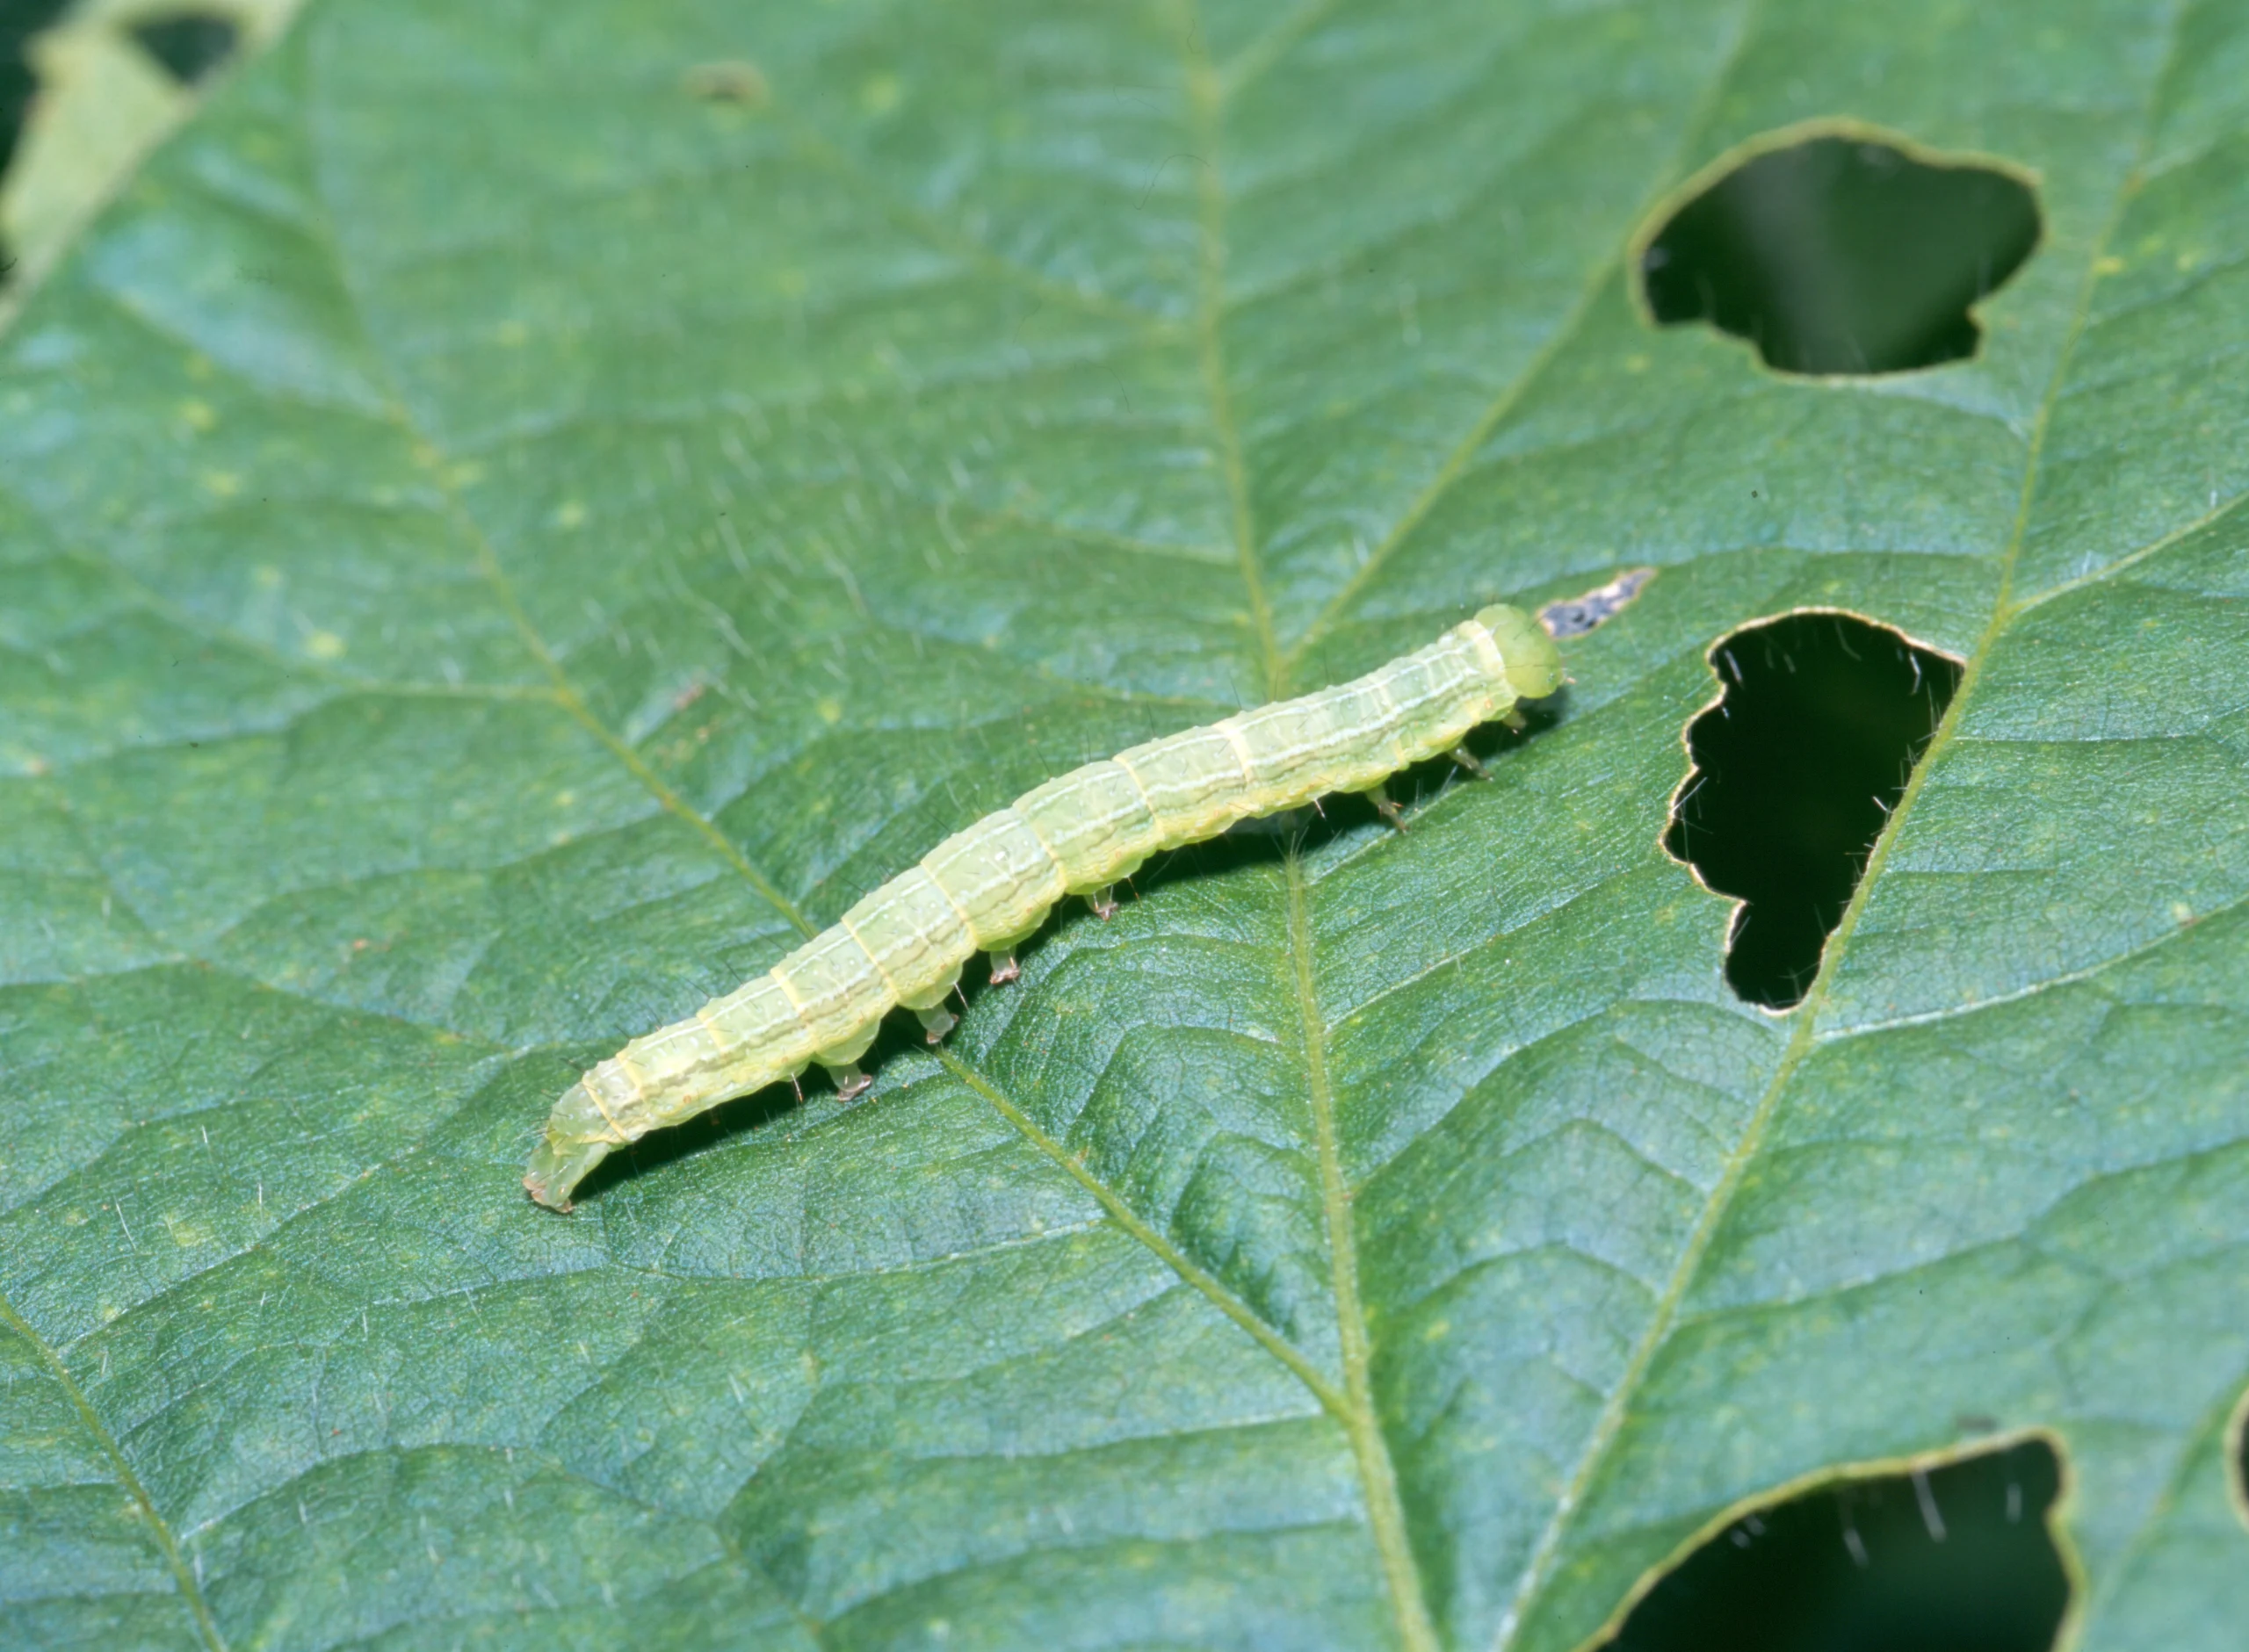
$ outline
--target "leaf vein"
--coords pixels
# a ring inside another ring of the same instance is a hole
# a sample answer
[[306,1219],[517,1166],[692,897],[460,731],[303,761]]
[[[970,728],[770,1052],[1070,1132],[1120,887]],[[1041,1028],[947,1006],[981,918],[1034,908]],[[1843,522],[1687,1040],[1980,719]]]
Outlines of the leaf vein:
[[1524,1610],[1544,1583],[1584,1497],[1653,1363],[1678,1322],[1681,1308],[1793,1076],[1815,1046],[1814,1032],[1856,927],[1929,776],[1956,736],[1992,647],[2009,623],[2008,596],[2015,565],[2028,530],[2045,435],[2064,392],[2069,364],[2088,322],[2103,256],[2122,220],[2137,174],[2153,141],[2164,86],[2177,59],[2185,0],[2177,0],[2166,15],[2166,49],[2143,108],[2138,157],[2118,187],[2108,219],[2087,251],[2075,313],[2057,356],[2027,447],[2017,511],[2003,556],[1990,620],[1966,664],[1953,697],[1880,833],[1804,999],[1793,1011],[1795,1030],[1690,1234],[1654,1312],[1595,1425],[1522,1572],[1493,1640],[1494,1652],[1506,1652],[1524,1620]]
[[1435,1652],[1440,1644],[1407,1523],[1393,1463],[1371,1394],[1370,1338],[1357,1280],[1357,1246],[1350,1191],[1346,1183],[1326,1054],[1327,1031],[1314,985],[1306,888],[1298,855],[1292,847],[1287,856],[1288,941],[1303,1045],[1308,1100],[1317,1145],[1323,1216],[1330,1252],[1331,1279],[1349,1408],[1343,1419],[1354,1448],[1371,1532],[1383,1564],[1401,1639],[1414,1652]]
[[[1381,540],[1318,613],[1291,649],[1291,659],[1299,660],[1339,619],[1369,581],[1471,469],[1477,453],[1496,429],[1515,411],[1584,327],[1611,271],[1621,261],[1621,246],[1608,245],[1589,263],[1568,306],[1551,332],[1488,403]],[[1658,170],[1655,183],[1631,217],[1636,224],[1674,177],[1704,127],[1753,29],[1753,15],[1761,0],[1746,0],[1720,64],[1681,124],[1680,141]]]
[[175,1535],[113,1434],[90,1403],[54,1345],[18,1311],[4,1294],[0,1294],[0,1324],[16,1333],[34,1350],[80,1420],[112,1464],[119,1481],[130,1496],[148,1526],[207,1652],[227,1652],[227,1642]]

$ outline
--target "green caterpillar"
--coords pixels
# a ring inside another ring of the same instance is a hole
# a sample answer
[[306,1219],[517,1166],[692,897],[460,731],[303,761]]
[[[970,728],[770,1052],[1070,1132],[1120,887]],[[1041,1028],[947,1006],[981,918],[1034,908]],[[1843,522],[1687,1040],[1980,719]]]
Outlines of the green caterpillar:
[[1451,749],[1471,729],[1558,689],[1563,672],[1556,644],[1535,619],[1511,607],[1493,605],[1423,647],[1356,680],[1136,747],[1051,780],[938,845],[918,864],[863,898],[830,927],[763,974],[681,1021],[636,1039],[586,1072],[554,1105],[524,1180],[535,1201],[567,1211],[575,1187],[614,1148],[821,1063],[848,1100],[869,1083],[856,1066],[893,1006],[915,1010],[933,1042],[954,1024],[942,1006],[973,951],[993,954],[994,983],[1014,978],[1013,949],[1034,933],[1057,899],[1078,893],[1108,915],[1110,887],[1158,852],[1212,837],[1238,821],[1301,806],[1330,791],[1375,790],[1391,773]]

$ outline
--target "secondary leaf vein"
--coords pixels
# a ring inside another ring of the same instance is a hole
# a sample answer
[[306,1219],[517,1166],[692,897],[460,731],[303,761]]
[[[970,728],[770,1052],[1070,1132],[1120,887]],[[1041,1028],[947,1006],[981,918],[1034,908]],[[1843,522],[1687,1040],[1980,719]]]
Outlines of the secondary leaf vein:
[[17,1334],[33,1349],[65,1396],[82,1424],[96,1441],[148,1526],[207,1652],[227,1652],[228,1645],[176,1537],[127,1459],[119,1441],[93,1407],[53,1345],[15,1309],[4,1295],[0,1295],[0,1324]]
[[2163,88],[2176,58],[2182,7],[2175,4],[2166,18],[2169,45],[2150,91],[2137,157],[2118,190],[2108,220],[2088,249],[2076,308],[2057,354],[2027,446],[2018,508],[2002,557],[1991,619],[1968,660],[1953,698],[1877,839],[1805,997],[1796,1010],[1792,1035],[1698,1217],[1623,1372],[1606,1402],[1522,1572],[1493,1639],[1494,1652],[1504,1652],[1522,1624],[1524,1610],[1544,1583],[1585,1493],[1676,1321],[1677,1314],[1790,1081],[1816,1043],[1816,1027],[1862,915],[1927,782],[1956,735],[1993,646],[2013,617],[2007,602],[2014,570],[2026,537],[2044,441],[2076,346],[2086,330],[2104,255],[2122,220],[2154,134]]

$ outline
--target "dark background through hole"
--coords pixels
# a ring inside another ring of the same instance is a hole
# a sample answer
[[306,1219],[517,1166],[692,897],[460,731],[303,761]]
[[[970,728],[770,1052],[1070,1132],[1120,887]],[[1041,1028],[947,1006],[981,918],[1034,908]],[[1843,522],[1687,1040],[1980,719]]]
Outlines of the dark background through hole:
[[2068,1579],[2043,1519],[2059,1489],[2059,1462],[2050,1446],[2034,1439],[1928,1470],[1919,1484],[1910,1474],[1872,1477],[1804,1495],[1738,1521],[1691,1554],[1635,1607],[1609,1646],[1616,1652],[2047,1652],[2067,1605]]
[[239,32],[231,19],[213,14],[184,11],[139,23],[131,31],[134,38],[174,79],[185,85],[195,85],[220,68],[234,53]]
[[24,54],[29,38],[50,26],[62,12],[69,0],[0,0],[0,174],[4,174],[14,154],[27,106],[35,89],[34,76]]
[[1750,159],[1680,210],[1660,231],[1642,258],[1642,274],[1650,310],[1666,324],[1705,321],[1755,343],[1768,365],[1807,375],[1903,372],[1972,356],[1980,337],[1969,307],[2008,279],[2034,249],[2041,230],[2036,199],[2025,184],[1993,169],[1925,164],[1884,143],[1823,137]]
[[1728,946],[1725,977],[1744,999],[1777,1009],[1799,1002],[1817,970],[1823,945],[1841,917],[1870,849],[1957,684],[1958,667],[1942,656],[1912,646],[1895,632],[1844,615],[1798,614],[1744,628],[1722,642],[1712,658],[1725,688],[1721,703],[1696,718],[1688,732],[1693,770],[1674,810],[1666,847],[1695,866],[1710,889],[1745,899]]
[[[30,39],[53,25],[67,8],[69,0],[0,0],[0,177],[13,162],[28,106],[38,87],[24,48]],[[133,29],[134,37],[174,79],[191,85],[208,76],[233,54],[239,33],[232,21],[212,14],[184,11],[140,24]],[[0,281],[4,283],[15,258],[11,249],[0,243]]]

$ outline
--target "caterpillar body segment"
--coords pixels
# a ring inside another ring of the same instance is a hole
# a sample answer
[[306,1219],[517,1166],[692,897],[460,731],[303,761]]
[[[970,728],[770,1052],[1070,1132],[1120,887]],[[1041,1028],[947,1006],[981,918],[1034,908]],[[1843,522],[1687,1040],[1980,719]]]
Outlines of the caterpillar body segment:
[[1113,907],[1108,891],[1156,853],[1211,838],[1239,821],[1304,805],[1331,791],[1369,791],[1407,765],[1455,749],[1472,729],[1556,690],[1563,678],[1555,643],[1527,614],[1495,604],[1428,646],[1350,682],[1143,744],[1052,779],[945,840],[769,970],[676,1022],[639,1038],[589,1070],[555,1103],[524,1181],[534,1200],[566,1210],[575,1186],[616,1147],[819,1064],[836,1073],[847,1097],[864,1085],[855,1066],[893,1006],[915,1010],[933,1042],[953,1023],[942,1004],[973,952],[993,954],[994,982],[1014,978],[1013,953],[1066,894]]

